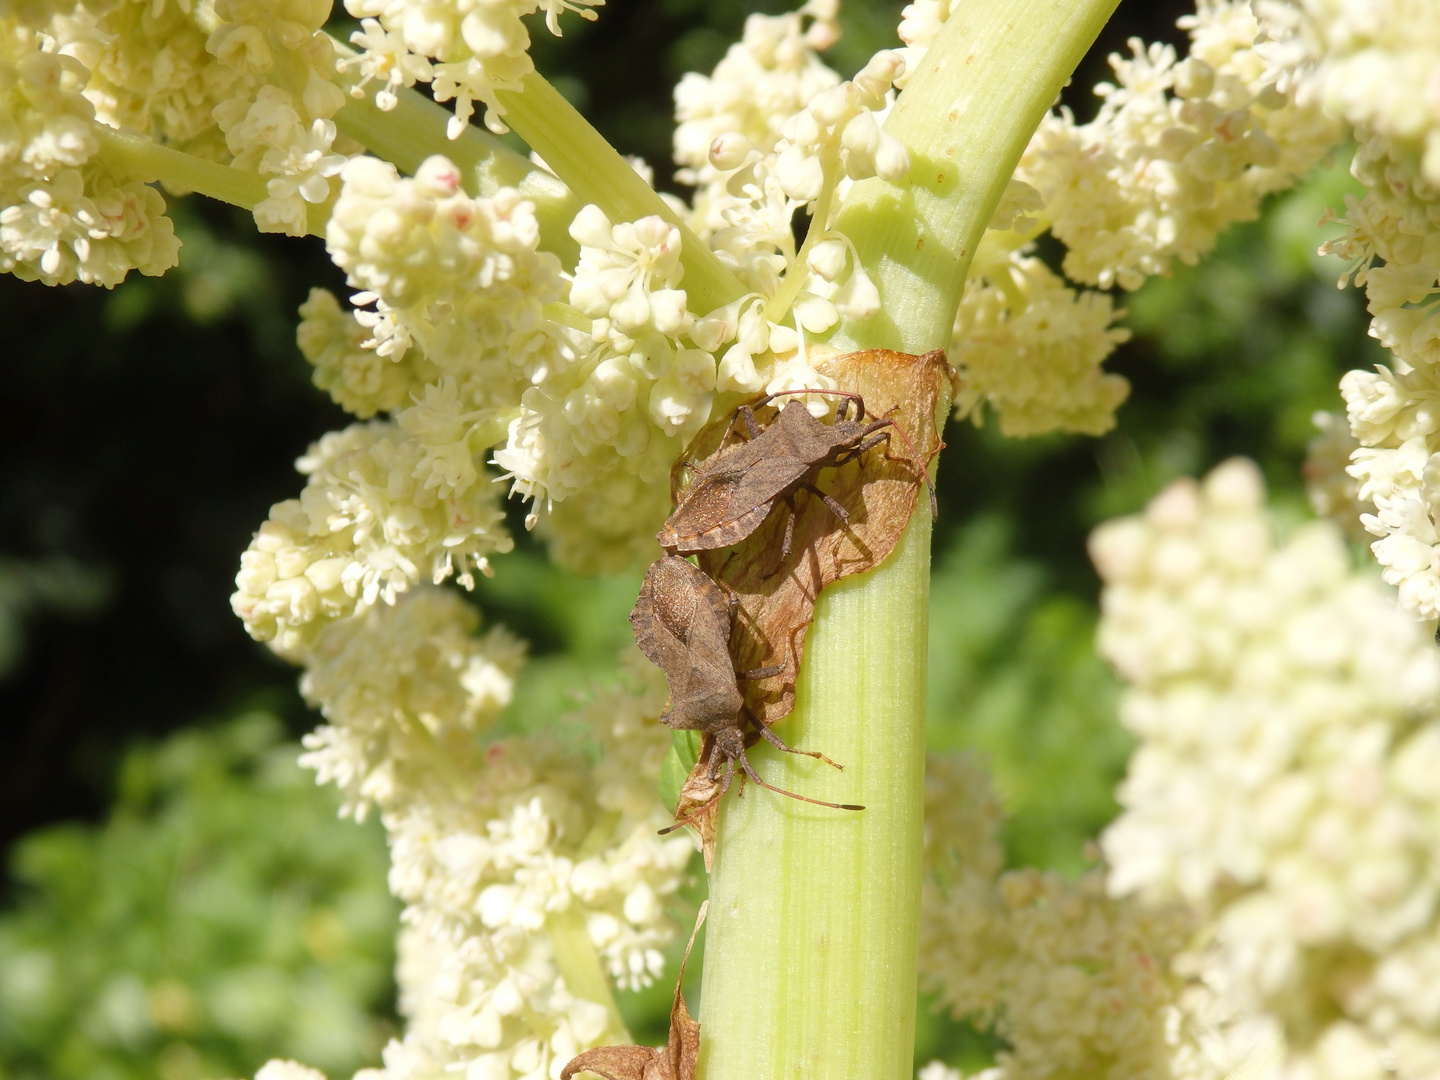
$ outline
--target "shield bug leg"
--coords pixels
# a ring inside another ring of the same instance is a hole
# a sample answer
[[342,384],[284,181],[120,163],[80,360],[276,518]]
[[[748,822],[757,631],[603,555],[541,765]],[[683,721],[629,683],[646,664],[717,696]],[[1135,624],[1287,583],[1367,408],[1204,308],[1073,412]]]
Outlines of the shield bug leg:
[[782,663],[751,670],[739,674],[741,678],[752,681],[758,681],[771,678],[784,672],[786,665]]
[[728,777],[720,792],[695,809],[684,817],[677,820],[670,825],[657,831],[657,835],[667,835],[680,829],[689,824],[699,824],[698,820],[701,816],[718,802],[728,788]]
[[830,496],[813,485],[806,484],[802,489],[814,495],[845,525],[849,525],[849,515],[842,505]]
[[788,558],[792,545],[795,522],[795,510],[792,497],[785,499],[787,511],[787,517],[786,524],[779,561],[776,566],[770,573],[772,574],[778,570],[780,565]]
[[[906,445],[912,456],[908,463],[920,472],[924,479],[928,489],[932,521],[938,519],[938,502],[935,488],[925,463],[921,461],[919,454],[913,443],[903,429],[891,419],[891,426]],[[898,461],[906,460],[893,458],[887,452],[886,456],[887,460]]]
[[799,801],[831,808],[858,811],[865,809],[862,805],[836,803],[803,796],[772,785],[764,781],[756,774],[742,753],[738,760],[745,776],[758,786],[762,788],[791,798]]
[[845,768],[822,753],[813,751],[806,751],[790,747],[783,742],[769,727],[762,722],[755,721],[762,737],[778,749],[784,752],[811,757],[822,761],[841,771]]
[[758,438],[761,430],[754,414],[754,409],[763,406],[768,399],[752,404],[743,404],[737,407],[733,414],[719,445],[724,448],[734,431],[737,419],[742,421],[746,431],[747,441]]

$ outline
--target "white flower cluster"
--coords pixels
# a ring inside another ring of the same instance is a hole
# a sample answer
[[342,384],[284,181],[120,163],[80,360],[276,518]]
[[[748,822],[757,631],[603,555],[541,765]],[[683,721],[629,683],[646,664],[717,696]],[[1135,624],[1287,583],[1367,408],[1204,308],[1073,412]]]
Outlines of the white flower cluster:
[[723,145],[769,152],[779,142],[783,126],[819,93],[837,87],[842,79],[816,56],[839,39],[838,0],[809,0],[798,11],[778,16],[748,15],[741,41],[731,46],[710,76],[692,72],[683,75],[674,92],[677,127],[674,136],[674,158],[682,168],[676,179],[696,186],[694,227],[704,237],[727,226],[722,212],[732,200],[726,188],[724,172],[710,161],[711,149],[718,137],[728,137]]
[[1036,257],[990,244],[993,232],[981,243],[957,316],[949,357],[961,376],[955,403],[956,415],[982,421],[981,405],[995,409],[1002,434],[1019,438],[1061,430],[1099,436],[1113,427],[1115,411],[1128,394],[1129,384],[1123,377],[1103,372],[1100,366],[1116,346],[1130,338],[1128,330],[1111,326],[1117,314],[1108,294],[1091,290],[1075,291]]
[[[925,862],[927,874],[922,890],[920,976],[955,1014],[994,1028],[1008,1043],[996,1071],[979,1074],[989,1080],[1032,1080],[1060,1076],[1169,1080],[1185,1034],[1175,1006],[1178,983],[1168,969],[1191,926],[1177,907],[1154,907],[1107,896],[1104,873],[1094,869],[1075,882],[1029,869],[1004,872],[998,833],[1001,814],[984,771],[966,758],[932,759],[927,775]],[[949,1077],[942,1064],[927,1067],[929,1076]]]
[[1352,435],[1346,414],[1323,412],[1314,413],[1312,420],[1319,432],[1310,442],[1304,468],[1304,477],[1310,502],[1317,515],[1335,522],[1349,540],[1358,542],[1367,538],[1361,519],[1374,507],[1360,500],[1358,482],[1348,471],[1352,456],[1360,445]]
[[[893,97],[891,88],[905,66],[896,51],[881,50],[852,81],[843,81],[814,55],[838,39],[838,0],[809,0],[799,11],[781,16],[749,16],[743,37],[708,76],[689,72],[676,88],[675,160],[682,166],[677,178],[697,186],[690,224],[751,292],[703,322],[704,347],[714,350],[733,342],[722,358],[717,381],[719,390],[745,392],[782,389],[763,358],[795,351],[800,341],[787,322],[790,317],[809,334],[824,334],[842,318],[869,318],[878,311],[878,290],[856,260],[849,240],[829,228],[850,181],[876,176],[899,183],[911,168],[906,148],[879,127]],[[811,230],[801,251],[795,248],[791,222],[802,207],[812,215]]]
[[1263,47],[1268,34],[1247,0],[1200,0],[1196,15],[1180,20],[1191,39],[1188,57],[1179,63],[1172,47],[1131,41],[1131,58],[1111,57],[1116,83],[1097,86],[1104,103],[1093,122],[1078,126],[1066,111],[1046,118],[1033,139],[1016,174],[1038,190],[1044,203],[1043,219],[1068,249],[1063,270],[1073,280],[1102,287],[1137,288],[1146,276],[1165,273],[1174,258],[1191,264],[1212,248],[1219,233],[1233,223],[1255,218],[1262,196],[1291,185],[1343,137],[1343,128],[1266,61]]
[[531,37],[523,18],[543,8],[549,32],[560,37],[559,16],[568,9],[591,21],[597,17],[592,8],[602,6],[605,0],[345,0],[346,11],[362,21],[362,28],[350,38],[361,54],[346,64],[357,67],[362,79],[352,92],[361,97],[372,80],[381,83],[375,95],[376,105],[383,110],[394,109],[397,89],[428,82],[437,101],[455,101],[455,113],[448,125],[449,136],[456,139],[469,123],[476,101],[486,105],[485,125],[499,134],[508,130],[503,121],[505,110],[496,92],[520,90],[524,77],[535,69],[528,52]]
[[[637,653],[629,658],[621,685],[598,691],[561,725],[599,744],[598,761],[552,734],[481,742],[509,700],[523,649],[502,629],[476,638],[477,615],[457,594],[423,586],[401,600],[327,627],[307,657],[302,690],[329,722],[308,738],[302,762],[341,788],[352,814],[377,806],[392,848],[391,890],[405,902],[397,972],[407,1032],[384,1049],[384,1068],[359,1074],[369,1080],[433,1080],[458,1072],[488,1080],[554,1077],[573,1054],[604,1041],[626,1041],[607,988],[590,973],[602,971],[623,988],[647,986],[663,969],[661,950],[678,931],[665,906],[680,885],[694,846],[684,836],[658,837],[666,818],[654,790],[669,739],[656,719],[666,697],[662,679]],[[269,1075],[287,1076],[294,1063],[271,1063]]]
[[1119,795],[1125,811],[1104,836],[1113,893],[1187,905],[1209,927],[1187,966],[1231,1012],[1272,1017],[1289,1046],[1282,1074],[1290,1080],[1435,1076],[1440,1061],[1440,871],[1433,856],[1440,842],[1440,658],[1428,636],[1369,578],[1352,570],[1338,530],[1327,521],[1304,526],[1283,546],[1277,545],[1263,508],[1263,484],[1253,464],[1238,460],[1221,465],[1201,484],[1179,481],[1157,497],[1143,515],[1110,523],[1095,531],[1090,548],[1104,581],[1099,646],[1129,684],[1121,718],[1140,740]]
[[680,230],[657,217],[613,224],[598,207],[586,206],[569,228],[581,251],[569,291],[569,304],[591,329],[570,339],[578,360],[564,370],[556,368],[526,392],[505,444],[493,459],[514,478],[513,490],[544,504],[546,528],[559,556],[586,569],[614,568],[653,552],[649,537],[668,511],[668,471],[686,441],[710,418],[717,364],[698,328],[681,288]]
[[1346,198],[1345,235],[1325,247],[1349,260],[1345,278],[1365,287],[1372,320],[1369,332],[1395,355],[1390,368],[1348,372],[1340,382],[1356,447],[1349,472],[1358,482],[1358,498],[1373,511],[1361,516],[1365,529],[1379,538],[1371,546],[1388,582],[1398,586],[1402,602],[1422,619],[1440,618],[1440,532],[1435,521],[1440,489],[1433,464],[1440,449],[1440,422],[1432,405],[1440,378],[1440,317],[1433,297],[1440,291],[1440,187],[1422,176],[1417,158],[1377,135],[1363,142],[1351,170],[1369,189],[1363,199]]
[[159,194],[136,178],[107,166],[94,120],[95,107],[84,94],[88,74],[81,63],[57,50],[55,41],[8,15],[0,15],[0,271],[53,285],[79,281],[113,287],[133,268],[153,277],[176,264],[179,245]]
[[510,550],[512,542],[504,527],[498,489],[474,463],[470,428],[452,382],[428,388],[425,400],[400,414],[402,422],[372,421],[325,435],[296,465],[309,479],[299,498],[276,504],[242,557],[231,605],[252,636],[293,657],[311,645],[324,624],[394,599],[421,579],[439,583],[454,574],[463,585],[473,585],[473,572],[489,573],[488,554]]
[[480,622],[478,612],[452,591],[422,586],[398,604],[329,626],[306,656],[300,693],[331,721],[303,738],[302,766],[315,769],[318,783],[333,783],[342,794],[342,814],[363,820],[371,808],[392,809],[438,774],[442,776],[476,757],[476,734],[490,728],[511,699],[514,676],[523,661],[524,645],[502,628],[492,629],[483,639],[475,636]]
[[553,254],[538,252],[539,232],[533,204],[513,189],[501,189],[490,197],[472,198],[463,190],[460,170],[443,156],[428,157],[411,180],[402,178],[391,164],[363,155],[352,160],[343,171],[341,192],[327,225],[327,250],[358,292],[352,299],[366,309],[357,317],[372,333],[365,346],[399,363],[413,347],[419,355],[409,360],[426,385],[443,376],[455,380],[461,397],[469,410],[512,410],[527,385],[538,383],[573,361],[561,329],[545,319],[543,307],[565,295],[560,262]]
[[328,392],[337,405],[364,420],[380,412],[396,412],[410,403],[410,395],[440,376],[438,371],[418,348],[387,348],[373,337],[372,328],[361,322],[358,312],[342,309],[334,293],[316,287],[299,309],[301,320],[297,328],[297,342],[301,351],[314,368],[313,379],[317,387]]
[[1440,13],[1433,5],[1405,0],[1266,0],[1263,10],[1277,30],[1273,37],[1294,43],[1276,50],[1276,61],[1294,67],[1329,113],[1405,149],[1406,156],[1418,160],[1419,170],[1431,185],[1440,185],[1440,94],[1436,90],[1436,71],[1440,64]]
[[117,0],[109,4],[75,5],[51,14],[41,29],[52,50],[77,62],[77,76],[100,124],[157,140],[163,144],[267,177],[267,196],[253,208],[260,230],[302,235],[308,231],[307,207],[325,202],[346,155],[336,150],[337,132],[331,118],[346,100],[337,79],[334,44],[319,30],[330,14],[331,0],[219,0],[201,5],[180,0]]
[[[605,421],[580,409],[584,394],[606,386],[607,372],[586,371],[574,346],[582,337],[546,319],[545,305],[559,302],[566,288],[557,257],[538,251],[539,233],[532,204],[511,188],[473,199],[461,188],[459,169],[438,155],[424,162],[413,179],[402,179],[391,165],[362,155],[349,161],[326,235],[328,248],[366,308],[346,316],[329,293],[312,293],[298,333],[302,348],[337,401],[363,417],[389,411],[392,418],[327,436],[300,465],[311,478],[301,498],[278,504],[243,558],[233,603],[252,634],[287,651],[310,643],[317,623],[394,596],[421,579],[473,581],[472,570],[488,571],[487,556],[512,544],[501,523],[501,490],[484,466],[485,455],[509,434],[511,444],[496,459],[522,477],[526,462],[515,449],[534,401],[560,401],[548,416],[567,433],[586,421],[603,428]],[[667,446],[652,470],[665,474],[677,447]],[[618,434],[617,409],[596,442]],[[653,368],[668,372],[675,364],[656,355]],[[643,439],[652,427],[643,417],[635,426]],[[535,472],[564,456],[562,452],[533,467]],[[622,356],[610,368],[632,367]],[[568,396],[554,387],[580,387]],[[546,474],[549,492],[560,482]]]

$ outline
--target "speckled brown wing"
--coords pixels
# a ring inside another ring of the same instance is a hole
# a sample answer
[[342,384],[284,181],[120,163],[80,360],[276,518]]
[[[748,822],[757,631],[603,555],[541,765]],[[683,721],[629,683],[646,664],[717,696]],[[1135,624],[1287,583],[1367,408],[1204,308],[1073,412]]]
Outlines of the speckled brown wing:
[[734,723],[742,702],[730,656],[731,610],[727,598],[710,577],[683,558],[668,555],[650,566],[630,618],[636,641],[642,652],[664,672],[672,701],[660,721],[677,729],[709,730]]
[[689,554],[731,546],[744,540],[764,522],[778,497],[790,493],[809,473],[812,463],[795,452],[797,438],[808,446],[816,436],[806,428],[806,422],[823,433],[830,431],[795,401],[787,404],[775,422],[750,441],[720,450],[702,463],[679,505],[656,536],[666,550]]
[[688,651],[684,635],[690,621],[675,610],[675,601],[669,584],[674,575],[673,561],[685,562],[667,557],[653,563],[648,569],[634,607],[629,617],[636,643],[646,657],[666,674],[668,680],[672,672],[681,670],[685,663],[685,655]]

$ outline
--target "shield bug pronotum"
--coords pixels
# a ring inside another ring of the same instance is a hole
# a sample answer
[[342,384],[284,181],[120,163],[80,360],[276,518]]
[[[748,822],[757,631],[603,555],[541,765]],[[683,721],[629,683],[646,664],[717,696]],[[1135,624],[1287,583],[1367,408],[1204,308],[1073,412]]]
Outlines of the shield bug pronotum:
[[[741,542],[763,524],[777,503],[786,503],[791,513],[782,544],[781,561],[789,554],[793,528],[794,497],[803,490],[815,496],[847,526],[850,516],[843,506],[816,486],[815,481],[822,469],[844,465],[899,433],[908,446],[910,441],[891,416],[866,422],[864,402],[857,393],[801,389],[782,394],[831,394],[841,398],[833,425],[820,422],[798,401],[787,402],[772,422],[761,428],[754,413],[782,395],[772,394],[737,409],[730,429],[738,418],[748,437],[745,441],[722,448],[694,467],[694,479],[656,538],[667,551],[687,554],[727,547]],[[935,493],[923,463],[916,454],[909,462],[930,488],[932,515],[935,511]],[[847,412],[853,404],[856,417],[848,420]]]

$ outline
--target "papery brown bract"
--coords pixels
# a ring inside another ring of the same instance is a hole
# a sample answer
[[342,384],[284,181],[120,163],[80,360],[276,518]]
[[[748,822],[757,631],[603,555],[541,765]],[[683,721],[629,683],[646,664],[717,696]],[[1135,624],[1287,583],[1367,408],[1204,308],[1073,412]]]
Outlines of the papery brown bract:
[[669,1038],[666,1047],[645,1047],[636,1045],[597,1047],[577,1055],[561,1071],[561,1080],[569,1080],[578,1073],[588,1071],[612,1080],[694,1080],[698,1058],[700,1023],[692,1018],[683,996],[682,985],[686,965],[697,934],[705,919],[708,905],[707,901],[701,904],[677,977],[670,1018]]

